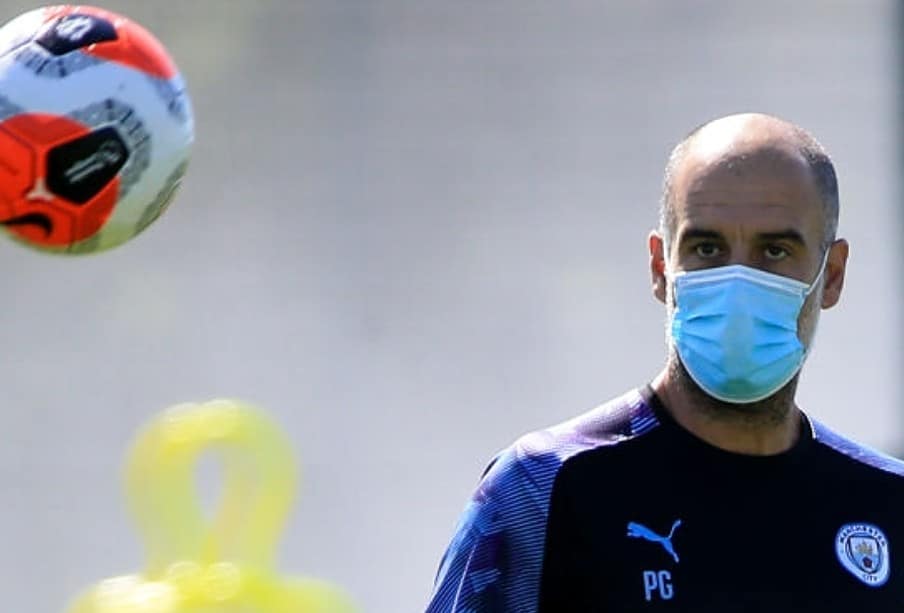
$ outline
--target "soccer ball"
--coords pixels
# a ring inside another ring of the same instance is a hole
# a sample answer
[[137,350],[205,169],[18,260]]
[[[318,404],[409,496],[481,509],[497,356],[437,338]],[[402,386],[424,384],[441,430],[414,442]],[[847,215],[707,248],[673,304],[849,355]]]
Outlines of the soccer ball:
[[145,229],[162,214],[174,196],[187,167],[194,131],[192,108],[182,77],[163,45],[139,24],[115,13],[94,7],[61,5],[42,8],[25,13],[0,28],[0,224],[20,243],[40,250],[68,254],[98,252],[120,245]]

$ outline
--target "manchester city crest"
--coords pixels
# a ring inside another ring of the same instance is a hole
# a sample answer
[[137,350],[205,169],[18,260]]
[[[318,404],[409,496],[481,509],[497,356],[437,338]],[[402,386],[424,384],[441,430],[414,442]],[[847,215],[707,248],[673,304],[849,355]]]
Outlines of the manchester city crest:
[[888,542],[883,532],[875,525],[864,523],[853,523],[843,525],[839,530],[835,539],[835,547],[837,556],[842,566],[862,582],[871,587],[879,587],[887,581],[890,569],[890,555]]

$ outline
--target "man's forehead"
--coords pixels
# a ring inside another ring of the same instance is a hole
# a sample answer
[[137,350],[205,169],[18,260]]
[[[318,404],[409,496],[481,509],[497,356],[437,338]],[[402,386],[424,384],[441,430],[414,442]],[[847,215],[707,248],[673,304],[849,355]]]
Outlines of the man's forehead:
[[677,185],[674,210],[679,224],[684,221],[697,225],[707,222],[716,223],[742,223],[746,221],[758,225],[821,227],[824,208],[819,190],[807,166],[759,164],[753,163],[734,168],[727,164],[690,167],[684,181]]
[[775,155],[770,152],[755,156],[725,157],[713,162],[689,159],[676,183],[678,202],[715,202],[721,200],[741,199],[766,202],[792,200],[805,200],[817,202],[821,199],[819,189],[812,171],[806,162],[781,155]]
[[673,203],[679,227],[687,225],[716,227],[723,224],[748,226],[766,231],[776,231],[786,228],[796,228],[807,234],[821,231],[824,209],[821,195],[814,173],[799,148],[796,135],[788,131],[785,124],[730,118],[703,130],[690,142],[683,161],[674,176]]
[[819,199],[820,195],[813,172],[799,148],[794,136],[775,126],[758,127],[754,122],[731,122],[723,129],[705,129],[690,142],[682,163],[676,170],[674,178],[675,194],[679,202],[696,196],[713,197],[721,193],[729,196],[735,192],[742,192],[753,199],[760,193],[768,198]]

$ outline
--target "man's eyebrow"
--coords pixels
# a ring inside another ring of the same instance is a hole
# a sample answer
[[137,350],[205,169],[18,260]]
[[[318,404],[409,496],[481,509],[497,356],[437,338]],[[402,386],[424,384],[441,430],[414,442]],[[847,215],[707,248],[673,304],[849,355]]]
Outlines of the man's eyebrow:
[[761,233],[757,235],[758,239],[764,242],[773,241],[779,241],[784,240],[793,242],[803,246],[807,245],[805,238],[799,231],[790,228],[782,231]]
[[696,228],[692,227],[684,230],[680,233],[679,238],[680,241],[684,241],[694,239],[722,239],[723,235],[719,232],[702,228]]

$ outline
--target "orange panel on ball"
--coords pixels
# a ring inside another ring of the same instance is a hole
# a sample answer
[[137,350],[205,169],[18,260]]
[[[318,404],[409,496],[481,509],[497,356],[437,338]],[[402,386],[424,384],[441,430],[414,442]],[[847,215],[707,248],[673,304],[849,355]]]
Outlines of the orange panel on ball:
[[[90,199],[82,203],[71,202],[48,189],[46,155],[55,147],[75,141],[90,134],[91,130],[78,122],[66,117],[44,114],[19,114],[0,123],[0,179],[4,180],[0,193],[3,207],[0,211],[0,222],[10,231],[26,241],[45,246],[61,246],[89,238],[101,228],[115,207],[119,192],[119,177],[112,179]],[[85,160],[75,160],[73,165],[84,164]],[[11,178],[8,188],[5,178]]]
[[0,219],[12,216],[14,203],[25,195],[34,183],[36,160],[36,155],[34,150],[28,142],[19,138],[16,134],[7,130],[4,123],[0,123],[0,208]]

